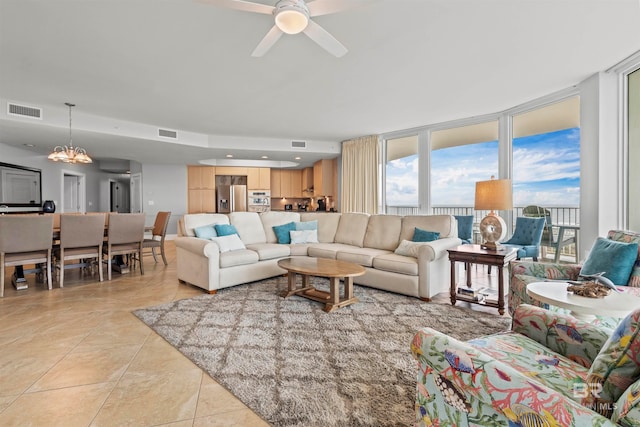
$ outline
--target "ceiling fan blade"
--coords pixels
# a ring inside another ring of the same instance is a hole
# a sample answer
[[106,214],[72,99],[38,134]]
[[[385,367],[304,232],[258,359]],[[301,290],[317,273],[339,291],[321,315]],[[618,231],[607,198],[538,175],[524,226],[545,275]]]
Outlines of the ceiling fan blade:
[[274,25],[271,29],[266,35],[260,42],[251,55],[251,56],[256,57],[260,57],[264,55],[279,39],[283,33],[278,27]]
[[198,3],[209,4],[216,6],[250,12],[265,14],[272,14],[275,7],[267,5],[240,0],[196,0]]
[[366,3],[371,0],[314,0],[306,3],[310,17],[319,16],[338,12],[358,7]]
[[341,57],[348,52],[347,48],[320,26],[312,20],[309,20],[308,24],[304,31],[306,35],[323,48],[336,57]]

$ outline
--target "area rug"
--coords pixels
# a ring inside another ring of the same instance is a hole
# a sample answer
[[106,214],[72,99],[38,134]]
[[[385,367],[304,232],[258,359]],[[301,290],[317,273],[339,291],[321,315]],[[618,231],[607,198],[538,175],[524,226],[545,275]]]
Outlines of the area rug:
[[[428,326],[462,340],[506,330],[510,324],[510,318],[448,305],[423,302],[418,299],[364,287],[355,286],[355,294],[360,302],[330,313],[324,313],[322,304],[296,296],[285,299],[277,295],[287,287],[285,278],[274,278],[221,290],[215,295],[205,295],[135,311],[135,315],[273,426],[410,426],[414,419],[415,378],[417,366],[410,352],[411,340],[418,329]],[[328,289],[328,280],[314,278],[312,284],[321,289]]]

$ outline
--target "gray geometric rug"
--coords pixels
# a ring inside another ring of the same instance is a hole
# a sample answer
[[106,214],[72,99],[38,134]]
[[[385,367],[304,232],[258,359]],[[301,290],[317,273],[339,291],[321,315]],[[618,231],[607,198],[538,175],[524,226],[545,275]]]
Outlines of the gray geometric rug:
[[[355,285],[355,294],[360,302],[330,313],[324,313],[322,304],[296,296],[284,299],[277,295],[287,287],[285,278],[273,278],[220,290],[216,295],[205,295],[135,311],[134,314],[263,418],[274,426],[406,426],[413,425],[416,366],[409,347],[417,329],[428,326],[462,340],[507,330],[510,325],[510,318],[442,304],[422,302],[418,299]],[[312,284],[321,289],[328,289],[326,279],[312,278]]]

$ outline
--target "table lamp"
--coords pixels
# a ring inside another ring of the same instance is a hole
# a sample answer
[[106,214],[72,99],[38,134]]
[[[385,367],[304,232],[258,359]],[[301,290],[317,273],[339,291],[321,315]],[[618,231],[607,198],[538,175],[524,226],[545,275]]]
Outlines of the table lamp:
[[506,237],[506,223],[494,210],[510,210],[513,208],[512,197],[512,187],[510,179],[495,179],[492,175],[491,180],[476,182],[474,210],[490,210],[489,214],[483,218],[480,224],[480,232],[483,238],[482,249],[497,251],[502,249],[502,245],[498,242]]

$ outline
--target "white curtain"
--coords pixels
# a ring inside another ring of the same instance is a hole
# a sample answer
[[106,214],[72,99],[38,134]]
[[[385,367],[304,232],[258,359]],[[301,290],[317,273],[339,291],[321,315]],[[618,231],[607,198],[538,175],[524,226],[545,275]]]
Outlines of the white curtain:
[[378,136],[372,135],[342,142],[342,162],[341,173],[342,179],[341,208],[342,212],[360,212],[372,214],[376,214],[378,210],[378,169],[379,157]]

